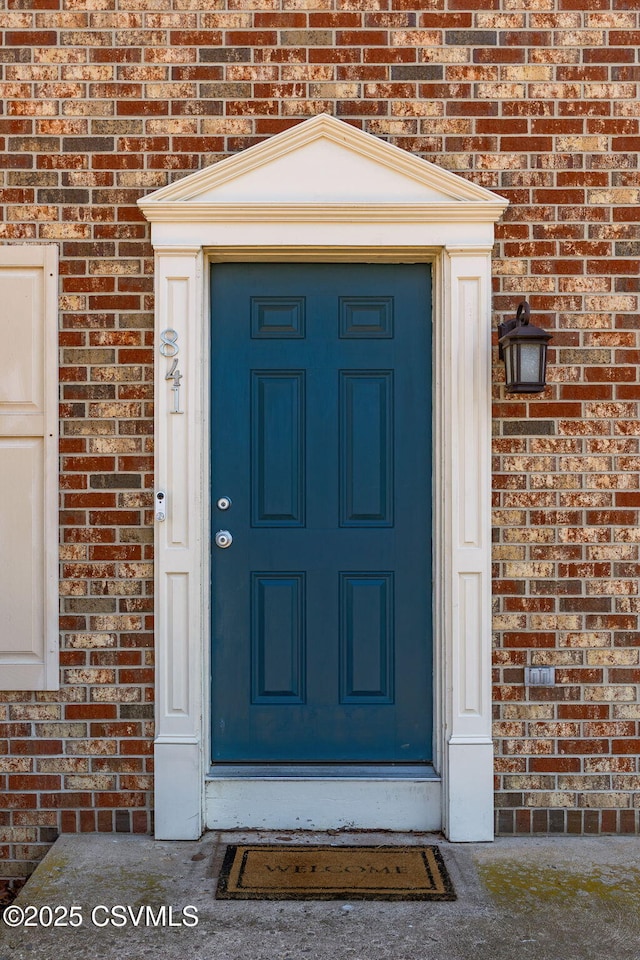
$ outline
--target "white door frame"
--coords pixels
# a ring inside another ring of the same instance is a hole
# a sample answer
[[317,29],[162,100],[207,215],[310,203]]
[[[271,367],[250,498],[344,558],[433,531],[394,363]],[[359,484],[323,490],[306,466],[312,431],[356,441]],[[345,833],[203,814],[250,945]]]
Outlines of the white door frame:
[[[164,839],[193,839],[206,827],[204,815],[209,736],[209,429],[209,335],[208,266],[211,261],[431,262],[433,266],[434,392],[434,649],[436,766],[442,778],[442,829],[451,841],[485,841],[493,838],[493,753],[491,735],[491,544],[490,540],[491,256],[494,223],[507,205],[502,198],[331,118],[319,117],[143,199],[139,204],[152,225],[152,239],[156,253],[156,378],[155,397],[156,489],[165,492],[166,520],[156,522],[156,586],[157,708],[155,795],[156,837]],[[274,180],[271,165],[283,157],[295,167],[295,152],[318,142],[337,145],[351,157],[367,159],[368,188],[376,202],[361,203],[330,197],[335,177],[327,175],[324,198],[307,203],[287,199],[287,185]],[[164,330],[176,331],[181,380],[178,413],[173,413],[176,395],[166,377],[173,360],[160,354]],[[405,180],[429,185],[429,198],[397,202],[397,193]],[[239,183],[238,195],[229,200],[229,183]]]

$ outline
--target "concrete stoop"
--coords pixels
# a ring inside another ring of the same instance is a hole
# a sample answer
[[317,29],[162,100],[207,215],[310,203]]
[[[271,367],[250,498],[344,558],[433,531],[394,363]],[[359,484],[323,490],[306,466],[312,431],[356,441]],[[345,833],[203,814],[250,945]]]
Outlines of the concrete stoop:
[[[602,837],[503,838],[489,844],[452,844],[429,834],[349,833],[276,833],[262,832],[207,833],[197,842],[156,841],[142,836],[93,834],[61,836],[39,866],[0,925],[0,960],[143,960],[149,957],[179,960],[420,960],[518,960],[579,960],[602,957],[608,960],[640,960],[640,838]],[[227,844],[240,842],[353,843],[375,844],[438,843],[459,897],[455,902],[313,901],[215,901],[215,884]]]

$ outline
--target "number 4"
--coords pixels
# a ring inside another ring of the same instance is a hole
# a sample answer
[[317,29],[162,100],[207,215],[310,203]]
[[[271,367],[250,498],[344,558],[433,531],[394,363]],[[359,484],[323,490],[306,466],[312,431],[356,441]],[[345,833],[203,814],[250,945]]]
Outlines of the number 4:
[[183,376],[179,370],[177,359],[173,359],[173,362],[169,370],[165,376],[165,380],[172,380],[173,384],[172,391],[174,395],[174,408],[170,412],[173,414],[181,414],[184,412],[179,409],[180,403],[179,390],[180,392],[180,382]]

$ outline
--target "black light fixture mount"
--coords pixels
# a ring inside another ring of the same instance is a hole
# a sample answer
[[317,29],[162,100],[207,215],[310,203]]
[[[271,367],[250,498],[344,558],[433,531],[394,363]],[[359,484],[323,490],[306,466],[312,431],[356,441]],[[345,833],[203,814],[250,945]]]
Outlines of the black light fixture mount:
[[506,391],[514,393],[540,393],[545,389],[546,379],[547,345],[552,336],[544,330],[530,323],[530,307],[528,301],[524,300],[518,305],[516,317],[498,325],[499,358],[505,362],[506,380]]

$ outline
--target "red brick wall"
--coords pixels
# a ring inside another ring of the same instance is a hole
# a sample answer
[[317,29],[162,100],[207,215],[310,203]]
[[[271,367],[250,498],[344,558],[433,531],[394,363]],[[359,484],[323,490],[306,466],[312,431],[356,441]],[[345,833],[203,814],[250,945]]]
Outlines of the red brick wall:
[[[541,397],[505,397],[500,364],[495,367],[495,658],[498,827],[504,831],[635,831],[640,805],[638,587],[639,450],[637,309],[640,238],[638,14],[627,0],[216,0],[129,0],[29,0],[9,0],[0,16],[3,113],[0,117],[1,242],[55,242],[60,246],[62,685],[60,693],[0,695],[1,874],[20,877],[30,870],[59,830],[148,830],[152,721],[151,526],[152,256],[148,227],[134,204],[141,195],[323,110],[507,196],[512,203],[497,231],[494,309],[497,322],[528,294],[536,320],[554,332],[550,385]],[[557,686],[527,690],[522,683],[524,665],[555,664]]]

